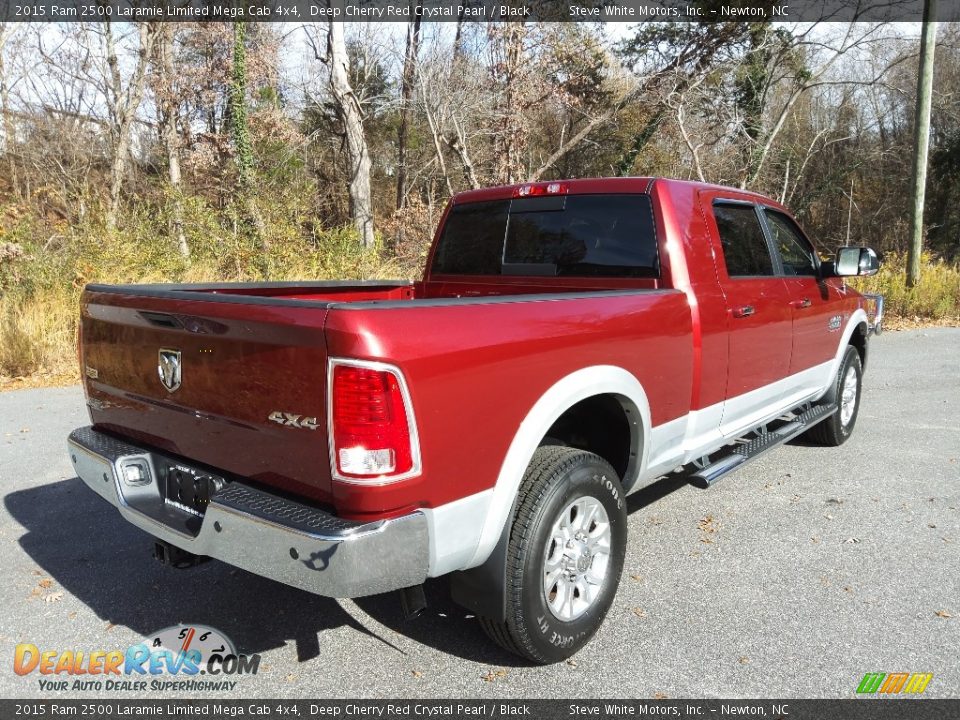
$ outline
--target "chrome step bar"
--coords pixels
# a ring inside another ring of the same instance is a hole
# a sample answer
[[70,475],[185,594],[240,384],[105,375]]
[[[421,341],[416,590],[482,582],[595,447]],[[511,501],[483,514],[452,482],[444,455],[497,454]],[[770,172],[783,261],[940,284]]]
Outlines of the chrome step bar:
[[768,451],[789,441],[835,413],[838,409],[837,404],[823,404],[810,407],[796,415],[793,419],[785,421],[773,429],[768,429],[768,424],[737,440],[730,453],[693,472],[689,477],[691,484],[703,488],[709,487],[747,463],[756,459]]

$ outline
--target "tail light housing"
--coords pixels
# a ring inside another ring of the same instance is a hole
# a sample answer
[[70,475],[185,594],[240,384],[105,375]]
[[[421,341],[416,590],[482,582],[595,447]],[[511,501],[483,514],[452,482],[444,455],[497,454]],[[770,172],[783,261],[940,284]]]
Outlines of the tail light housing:
[[387,484],[417,476],[421,473],[420,451],[416,425],[408,388],[400,370],[392,365],[367,361],[330,359],[328,375],[328,428],[332,476],[336,481],[358,484]]
[[567,195],[569,187],[568,184],[554,181],[549,182],[531,183],[515,186],[513,193],[513,197],[518,198],[557,195]]

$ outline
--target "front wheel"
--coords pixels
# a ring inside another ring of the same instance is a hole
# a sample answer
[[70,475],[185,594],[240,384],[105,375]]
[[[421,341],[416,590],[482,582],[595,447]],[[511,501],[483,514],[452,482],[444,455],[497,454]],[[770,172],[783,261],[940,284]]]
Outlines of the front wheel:
[[620,480],[609,463],[592,453],[566,447],[546,446],[537,450],[521,484],[521,495],[508,543],[505,594],[506,622],[479,618],[487,634],[503,647],[536,663],[549,664],[569,658],[591,639],[603,621],[619,585],[626,547],[626,509]]
[[843,444],[851,435],[855,426],[859,409],[862,385],[862,365],[859,353],[853,346],[847,346],[835,383],[827,397],[835,402],[838,407],[837,412],[815,426],[807,434],[809,439],[821,445],[835,447]]

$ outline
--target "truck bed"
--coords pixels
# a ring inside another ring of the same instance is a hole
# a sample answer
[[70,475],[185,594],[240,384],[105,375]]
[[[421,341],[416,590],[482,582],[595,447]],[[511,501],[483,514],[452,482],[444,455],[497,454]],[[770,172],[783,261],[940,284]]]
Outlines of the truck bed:
[[[445,437],[433,427],[469,428],[476,420],[457,416],[456,395],[442,397],[450,382],[498,405],[497,412],[515,412],[517,424],[535,396],[582,359],[580,349],[612,363],[655,366],[660,376],[690,356],[690,314],[682,293],[651,289],[611,290],[545,283],[413,282],[366,282],[89,286],[82,299],[81,358],[92,421],[97,429],[206,465],[214,470],[336,508],[350,506],[354,515],[434,500],[438,493],[416,492],[417,482],[405,483],[406,497],[392,497],[389,488],[349,498],[350,489],[331,482],[326,420],[327,359],[334,355],[393,362],[408,375],[424,437]],[[635,337],[660,335],[663,322],[677,328],[669,344],[673,359],[630,357]],[[182,358],[182,385],[168,392],[158,378],[160,350],[177,350]],[[275,413],[295,415],[308,422],[293,427],[269,420]],[[494,475],[478,473],[465,482],[480,485]],[[438,447],[431,456],[442,462],[449,450]],[[682,411],[671,403],[659,403],[671,413]],[[470,400],[481,414],[486,400]],[[418,330],[431,327],[429,338]],[[608,348],[597,354],[598,341]],[[499,399],[500,387],[509,397]]]

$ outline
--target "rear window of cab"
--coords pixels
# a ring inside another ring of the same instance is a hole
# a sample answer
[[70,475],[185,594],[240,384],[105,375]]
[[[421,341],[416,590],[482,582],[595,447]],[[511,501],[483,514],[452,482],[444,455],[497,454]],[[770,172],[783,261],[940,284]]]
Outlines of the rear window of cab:
[[504,275],[594,277],[659,277],[659,263],[652,208],[649,196],[642,194],[607,194],[519,198],[454,205],[449,213],[434,256],[432,273],[450,275]]

